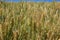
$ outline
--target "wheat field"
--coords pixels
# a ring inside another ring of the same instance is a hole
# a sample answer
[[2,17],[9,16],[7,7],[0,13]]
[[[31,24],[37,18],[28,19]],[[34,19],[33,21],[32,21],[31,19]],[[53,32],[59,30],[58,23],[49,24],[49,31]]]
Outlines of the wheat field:
[[0,40],[60,40],[60,3],[58,2],[49,2],[51,3],[47,2],[39,2],[41,3],[37,2],[25,2],[15,3],[11,3],[5,2],[7,3],[3,2],[1,3],[0,1]]

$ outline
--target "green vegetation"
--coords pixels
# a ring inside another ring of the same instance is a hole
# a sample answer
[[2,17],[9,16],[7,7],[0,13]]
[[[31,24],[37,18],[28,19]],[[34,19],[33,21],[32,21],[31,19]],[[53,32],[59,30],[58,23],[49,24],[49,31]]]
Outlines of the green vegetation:
[[55,2],[47,3],[42,3],[44,2],[40,3],[28,2],[14,3],[7,3],[3,2],[1,3],[0,4],[0,40],[60,40],[60,3]]

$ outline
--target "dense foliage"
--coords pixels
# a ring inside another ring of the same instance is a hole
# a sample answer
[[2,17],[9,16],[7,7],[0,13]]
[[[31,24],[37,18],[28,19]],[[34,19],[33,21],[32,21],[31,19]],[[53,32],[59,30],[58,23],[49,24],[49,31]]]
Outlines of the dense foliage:
[[30,2],[26,2],[16,3],[7,3],[3,2],[1,3],[0,4],[0,40],[60,40],[60,3],[55,2],[49,3],[42,3],[44,2],[40,3],[37,3],[33,2],[35,3]]

